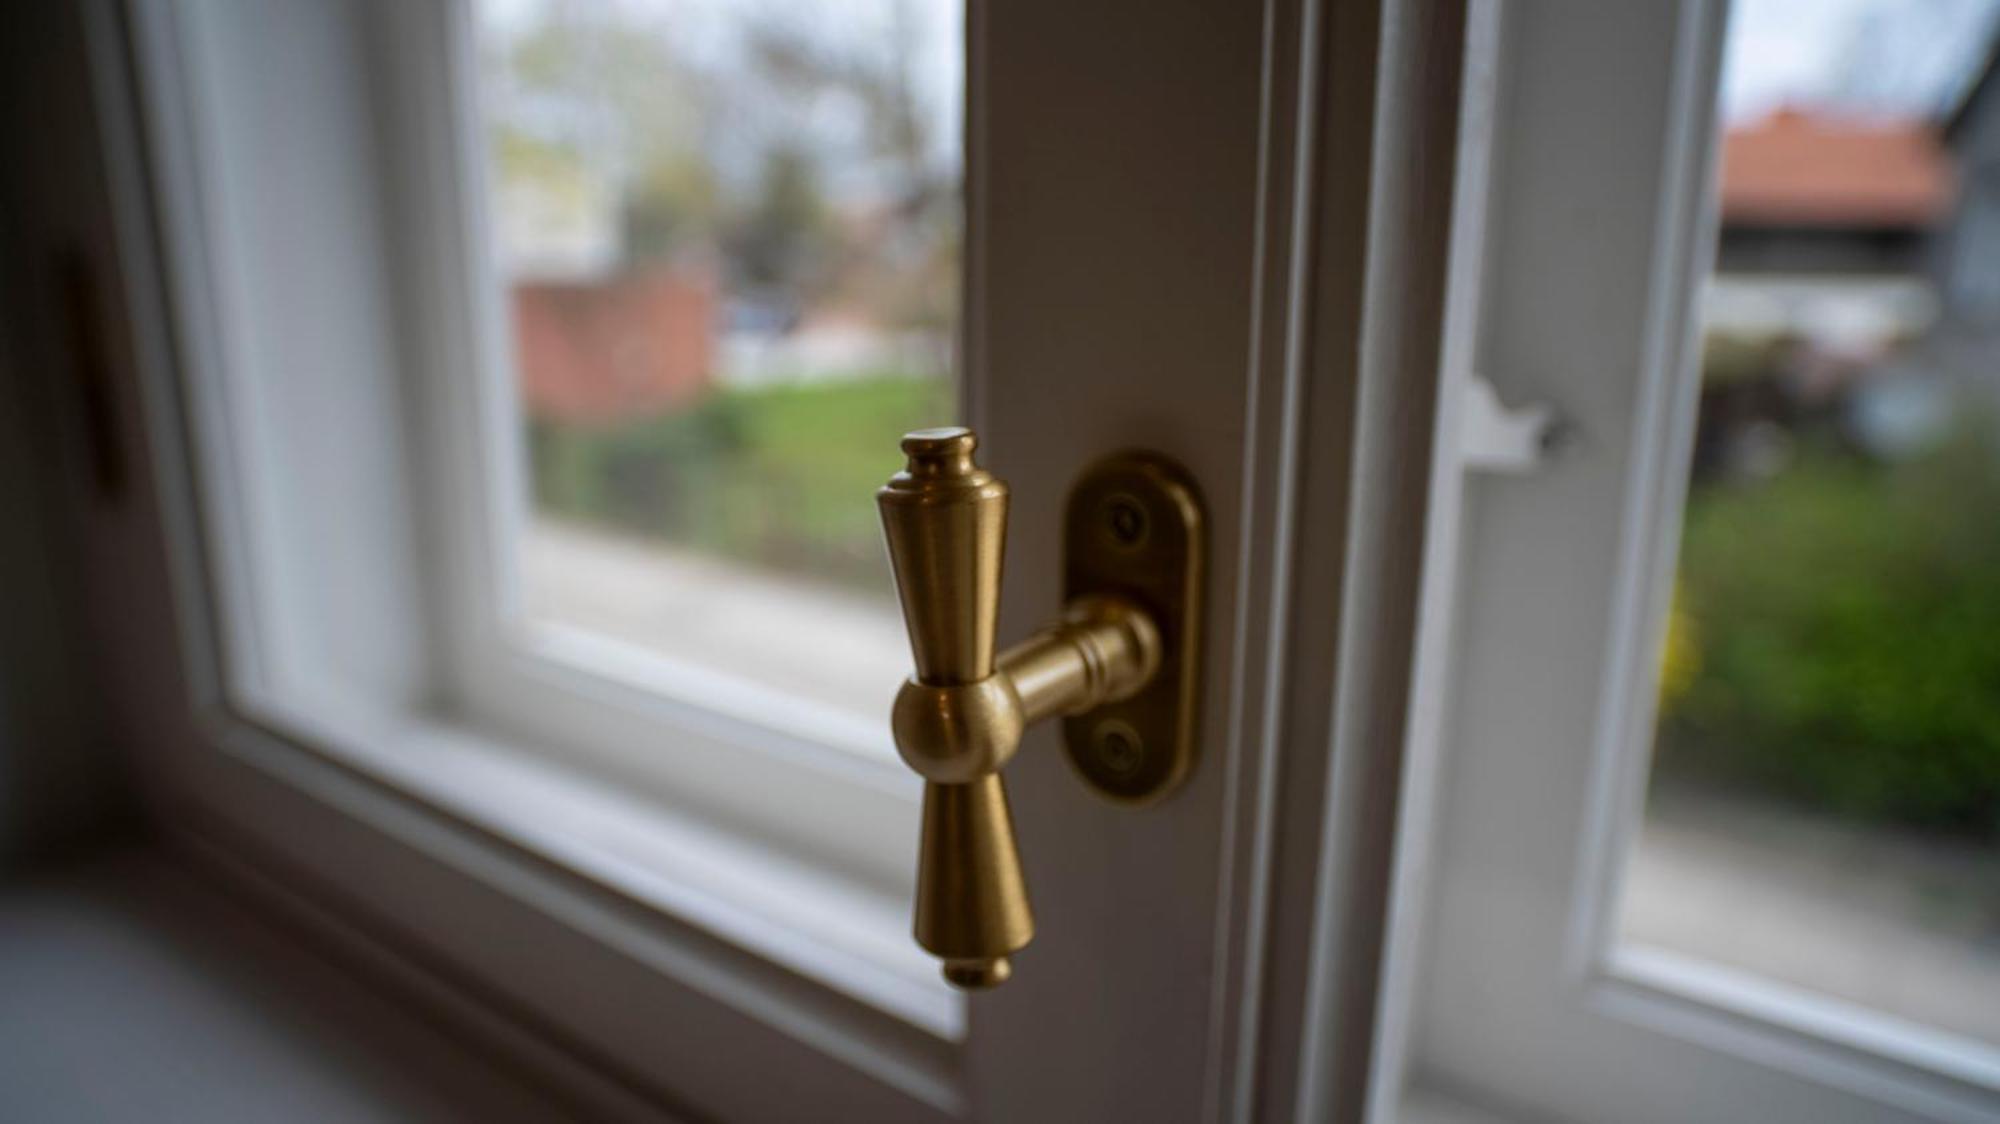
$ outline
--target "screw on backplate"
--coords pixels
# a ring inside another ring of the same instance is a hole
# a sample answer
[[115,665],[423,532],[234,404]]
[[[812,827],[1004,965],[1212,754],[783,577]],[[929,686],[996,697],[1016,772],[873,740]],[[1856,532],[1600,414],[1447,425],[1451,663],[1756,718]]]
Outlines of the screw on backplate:
[[1146,539],[1149,531],[1149,518],[1144,507],[1133,497],[1121,494],[1110,497],[1106,502],[1106,513],[1107,525],[1113,540],[1121,546],[1136,547]]
[[1092,732],[1092,746],[1097,762],[1114,775],[1125,776],[1136,772],[1143,760],[1143,749],[1138,733],[1125,723],[1113,720],[1098,722]]

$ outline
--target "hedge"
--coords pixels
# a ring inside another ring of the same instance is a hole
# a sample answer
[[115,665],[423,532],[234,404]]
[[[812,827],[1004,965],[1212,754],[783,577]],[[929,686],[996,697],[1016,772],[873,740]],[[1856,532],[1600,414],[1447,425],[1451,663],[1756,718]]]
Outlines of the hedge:
[[533,489],[538,507],[556,516],[632,532],[798,576],[886,595],[889,587],[873,493],[902,463],[895,439],[909,429],[950,421],[953,415],[950,385],[943,379],[887,374],[858,379],[757,388],[716,388],[688,409],[599,428],[539,420],[530,423]]
[[1884,465],[1826,449],[1810,450],[1772,479],[1703,484],[1689,499],[1664,685],[1660,767],[1669,774],[1714,779],[1806,802],[1849,817],[1906,824],[1977,837],[2000,837],[2000,466],[1987,442],[1966,437],[1915,461]]

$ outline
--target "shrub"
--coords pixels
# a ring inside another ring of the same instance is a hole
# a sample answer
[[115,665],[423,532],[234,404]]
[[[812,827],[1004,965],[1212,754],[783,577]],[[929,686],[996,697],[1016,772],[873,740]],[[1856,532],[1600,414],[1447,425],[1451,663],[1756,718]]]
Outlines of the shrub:
[[1827,452],[1810,452],[1771,480],[1706,484],[1690,497],[1676,600],[1676,681],[1663,697],[1661,765],[1668,772],[1721,778],[1811,802],[1839,813],[1983,836],[2000,835],[2000,479],[1990,447],[1968,438],[1916,461],[1884,467]]

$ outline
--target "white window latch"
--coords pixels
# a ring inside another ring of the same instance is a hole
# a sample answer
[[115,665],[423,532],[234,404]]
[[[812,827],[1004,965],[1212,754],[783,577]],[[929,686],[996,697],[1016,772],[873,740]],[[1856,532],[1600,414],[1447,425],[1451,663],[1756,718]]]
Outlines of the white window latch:
[[1552,405],[1537,403],[1510,409],[1502,404],[1493,384],[1484,375],[1470,374],[1460,415],[1459,444],[1462,465],[1465,470],[1523,474],[1541,467],[1570,443],[1574,428]]

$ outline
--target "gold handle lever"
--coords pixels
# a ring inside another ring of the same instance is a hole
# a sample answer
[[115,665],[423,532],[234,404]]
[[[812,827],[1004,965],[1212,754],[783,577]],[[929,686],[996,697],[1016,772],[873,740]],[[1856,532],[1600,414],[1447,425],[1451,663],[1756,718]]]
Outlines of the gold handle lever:
[[[915,922],[917,942],[942,959],[945,979],[963,988],[995,987],[1011,974],[1010,956],[1031,941],[1034,926],[1001,770],[1018,750],[1025,727],[1045,717],[1082,715],[1150,693],[1156,696],[1135,714],[1082,733],[1095,757],[1078,765],[1111,796],[1145,800],[1166,790],[1184,773],[1191,754],[1192,641],[1200,523],[1191,490],[1153,459],[1122,458],[1085,479],[1110,482],[1109,505],[1097,501],[1108,551],[1124,545],[1142,567],[1157,555],[1180,560],[1173,574],[1152,565],[1129,586],[1094,579],[1078,589],[1077,542],[1071,541],[1071,596],[1057,622],[995,658],[995,638],[1009,492],[1006,484],[973,463],[974,433],[956,427],[914,431],[901,441],[908,463],[877,494],[916,668],[894,701],[891,728],[902,760],[926,779]],[[1173,664],[1175,683],[1157,690],[1165,662]],[[1079,513],[1073,496],[1070,537],[1074,540]],[[1153,528],[1154,513],[1170,526]]]

